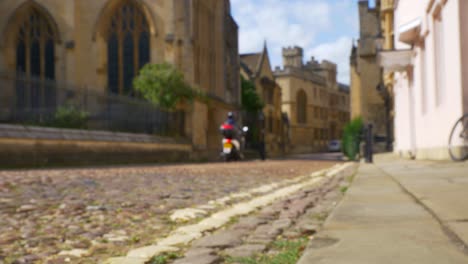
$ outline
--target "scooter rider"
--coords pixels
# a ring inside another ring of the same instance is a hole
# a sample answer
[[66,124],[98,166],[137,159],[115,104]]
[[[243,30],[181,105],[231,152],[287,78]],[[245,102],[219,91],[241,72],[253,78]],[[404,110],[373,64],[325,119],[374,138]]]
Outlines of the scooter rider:
[[230,131],[232,131],[229,137],[232,137],[233,141],[233,143],[236,147],[239,154],[241,158],[243,157],[242,152],[244,148],[244,144],[243,133],[241,129],[238,126],[236,122],[235,116],[233,112],[228,112],[226,121],[223,123],[230,126],[232,130]]
[[237,126],[234,114],[233,112],[228,112],[227,117],[227,121],[226,119],[225,123],[233,126],[235,131],[235,138],[239,140],[239,139],[242,134],[241,132],[242,130]]
[[227,119],[225,123],[235,126],[236,126],[236,123],[233,112],[228,112],[227,117]]

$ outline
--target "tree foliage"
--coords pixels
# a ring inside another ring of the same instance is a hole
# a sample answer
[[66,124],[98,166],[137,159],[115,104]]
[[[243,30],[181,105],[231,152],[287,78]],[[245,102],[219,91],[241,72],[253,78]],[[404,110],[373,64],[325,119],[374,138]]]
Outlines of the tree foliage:
[[359,152],[359,146],[360,144],[363,125],[363,121],[361,117],[359,117],[354,119],[349,123],[345,126],[343,135],[342,144],[343,153],[351,160],[355,160],[356,156]]
[[179,102],[184,100],[193,101],[197,94],[184,79],[183,73],[179,71],[176,67],[168,63],[164,63],[160,64],[146,64],[141,70],[138,76],[134,79],[133,83],[136,90],[144,98],[157,106],[168,109],[174,109]]
[[264,107],[264,104],[258,95],[255,88],[255,84],[252,81],[244,79],[241,75],[241,79],[242,101],[242,108],[247,111],[250,112],[256,112],[260,110]]

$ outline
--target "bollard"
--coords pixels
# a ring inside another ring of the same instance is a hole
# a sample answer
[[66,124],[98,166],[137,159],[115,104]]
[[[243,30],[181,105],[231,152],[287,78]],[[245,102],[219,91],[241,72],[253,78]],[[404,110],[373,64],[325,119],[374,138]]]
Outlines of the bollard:
[[366,132],[366,136],[365,143],[366,141],[365,155],[365,159],[366,163],[373,163],[373,132],[372,134],[373,125],[369,123],[365,131]]

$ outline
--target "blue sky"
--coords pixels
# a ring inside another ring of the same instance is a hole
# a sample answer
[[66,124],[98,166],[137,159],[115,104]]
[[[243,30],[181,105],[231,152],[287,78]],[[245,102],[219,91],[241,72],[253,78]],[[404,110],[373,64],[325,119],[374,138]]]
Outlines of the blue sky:
[[343,83],[349,84],[349,56],[353,39],[357,39],[359,30],[358,12],[357,7],[358,0],[231,0],[232,10],[233,15],[239,26],[239,37],[240,53],[260,52],[266,39],[273,67],[282,65],[281,52],[282,47],[298,45],[304,48],[304,61],[308,61],[313,56],[319,60],[327,59],[338,64],[338,80]]

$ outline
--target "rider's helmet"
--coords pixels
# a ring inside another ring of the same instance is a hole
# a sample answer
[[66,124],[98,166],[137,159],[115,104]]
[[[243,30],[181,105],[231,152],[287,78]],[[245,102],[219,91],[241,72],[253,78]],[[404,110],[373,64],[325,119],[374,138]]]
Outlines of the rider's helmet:
[[233,112],[228,112],[226,123],[231,125],[235,125],[235,117]]

